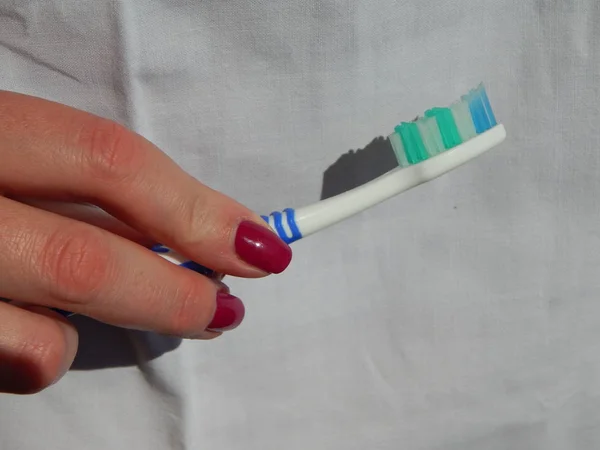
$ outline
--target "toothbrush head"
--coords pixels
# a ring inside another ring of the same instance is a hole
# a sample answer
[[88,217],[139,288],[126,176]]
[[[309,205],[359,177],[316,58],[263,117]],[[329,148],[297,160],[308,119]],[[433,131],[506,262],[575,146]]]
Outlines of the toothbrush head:
[[406,167],[420,163],[458,146],[495,127],[497,123],[484,86],[480,84],[477,88],[472,90],[450,106],[442,108],[438,107],[430,109],[422,116],[411,122],[404,122],[397,126],[389,138],[400,167]]

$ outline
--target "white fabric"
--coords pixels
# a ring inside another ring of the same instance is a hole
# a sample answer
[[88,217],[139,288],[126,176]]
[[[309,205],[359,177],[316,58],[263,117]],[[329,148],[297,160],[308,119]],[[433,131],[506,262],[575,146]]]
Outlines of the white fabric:
[[108,329],[80,320],[90,370],[72,370],[61,383],[34,397],[0,396],[0,449],[74,449],[426,449],[588,449],[600,447],[600,233],[599,122],[600,10],[596,1],[448,0],[308,1],[224,0],[0,0],[0,88],[42,96],[121,121],[159,145],[197,178],[261,212],[318,201],[323,171],[347,150],[359,148],[431,106],[447,104],[483,80],[498,116],[509,130],[503,147],[440,179],[405,194],[351,220],[295,244],[294,263],[285,274],[260,281],[229,280],[234,292],[246,301],[248,313],[243,327],[214,342],[170,342],[155,336]]

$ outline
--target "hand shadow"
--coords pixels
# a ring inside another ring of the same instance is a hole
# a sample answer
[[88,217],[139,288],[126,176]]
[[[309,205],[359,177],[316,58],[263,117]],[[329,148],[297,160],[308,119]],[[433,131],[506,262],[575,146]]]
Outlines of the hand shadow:
[[[78,330],[80,338],[79,350],[71,370],[88,370],[139,365],[176,349],[181,345],[182,339],[162,336],[152,333],[127,330],[110,326],[82,316],[73,316],[71,320]],[[321,195],[321,200],[332,197],[364,184],[397,167],[398,164],[389,140],[383,137],[377,137],[362,149],[352,150],[342,156],[324,172]]]
[[139,365],[156,358],[179,347],[182,339],[158,335],[154,333],[128,330],[107,325],[83,316],[74,316],[69,319],[76,327],[79,333],[79,348],[71,370],[90,370]]

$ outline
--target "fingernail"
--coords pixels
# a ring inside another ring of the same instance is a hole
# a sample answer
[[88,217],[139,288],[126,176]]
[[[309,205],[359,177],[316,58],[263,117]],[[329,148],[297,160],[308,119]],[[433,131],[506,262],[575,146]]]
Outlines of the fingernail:
[[222,332],[232,330],[239,326],[243,319],[245,314],[245,309],[241,300],[227,292],[221,291],[217,293],[216,306],[216,310],[213,318],[207,329],[209,331]]
[[235,248],[239,257],[249,264],[266,272],[278,274],[284,271],[288,266],[292,258],[292,252],[290,247],[285,243],[275,234],[266,228],[253,222],[245,221],[239,224],[235,240]]

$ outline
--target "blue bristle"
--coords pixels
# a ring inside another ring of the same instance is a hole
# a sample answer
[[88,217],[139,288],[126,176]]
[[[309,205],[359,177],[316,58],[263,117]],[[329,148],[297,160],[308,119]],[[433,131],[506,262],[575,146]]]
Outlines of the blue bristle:
[[471,113],[474,125],[477,133],[480,134],[488,130],[491,126],[490,122],[488,118],[481,98],[479,94],[475,93],[471,93],[469,97],[469,106]]
[[493,127],[497,125],[497,122],[492,108],[486,91],[483,85],[480,89],[482,101],[488,116],[490,123],[491,126]]

